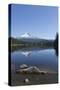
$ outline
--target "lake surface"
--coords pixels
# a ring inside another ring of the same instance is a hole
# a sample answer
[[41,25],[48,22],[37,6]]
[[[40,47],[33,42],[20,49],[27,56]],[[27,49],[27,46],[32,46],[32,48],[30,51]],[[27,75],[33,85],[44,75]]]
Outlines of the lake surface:
[[[19,80],[20,76],[16,76],[14,75],[16,75],[15,71],[20,68],[20,65],[25,64],[27,64],[29,66],[37,66],[37,67],[41,69],[39,70],[45,70],[51,72],[57,72],[58,74],[58,57],[56,53],[55,49],[45,49],[41,50],[43,49],[40,49],[36,50],[20,50],[11,52],[11,72],[12,70],[14,74],[12,80],[14,77],[15,76],[15,78],[13,81],[15,80],[16,82],[16,79],[18,83],[19,82],[21,81]],[[51,79],[52,79],[52,77],[48,78]],[[55,80],[56,82],[57,80],[58,79]],[[19,84],[17,85],[21,84],[20,82]],[[55,78],[56,78],[55,76],[54,80]],[[51,81],[50,83],[52,83]]]
[[[54,49],[48,49],[34,48],[29,48],[31,49],[25,48],[26,49],[22,48],[24,49],[17,49],[19,50],[15,49],[17,50],[13,49],[13,51],[11,53],[11,83],[13,86],[22,85],[32,85],[35,84],[33,85],[40,84],[47,84],[58,83],[58,58],[57,51]],[[35,66],[39,68],[40,70],[44,71],[48,71],[49,73],[44,75],[38,74],[39,75],[35,74],[29,74],[15,73],[17,72],[15,71],[20,69],[20,65],[23,65],[21,64],[25,64],[29,66]],[[26,84],[24,81],[27,77],[29,80],[28,84],[27,82]]]

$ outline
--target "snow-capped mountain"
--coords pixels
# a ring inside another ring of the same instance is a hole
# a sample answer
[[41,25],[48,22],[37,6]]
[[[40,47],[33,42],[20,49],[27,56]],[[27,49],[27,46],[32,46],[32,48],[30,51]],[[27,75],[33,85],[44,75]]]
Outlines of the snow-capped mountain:
[[24,33],[24,34],[19,37],[22,38],[36,38],[34,37],[29,33]]
[[20,36],[20,37],[13,39],[12,38],[12,42],[17,43],[17,44],[21,43],[25,45],[25,44],[28,45],[26,44],[30,44],[33,43],[31,44],[38,43],[42,43],[43,40],[43,44],[45,41],[47,44],[48,40],[42,39],[41,39],[38,37],[33,36],[29,33],[25,33],[21,35]]
[[41,40],[39,38],[34,36],[29,33],[25,33],[21,35],[20,36],[18,39],[24,42],[31,42],[31,43],[35,42],[39,42]]
[[24,33],[24,34],[20,36],[23,38],[30,38],[31,36],[31,34],[29,33]]

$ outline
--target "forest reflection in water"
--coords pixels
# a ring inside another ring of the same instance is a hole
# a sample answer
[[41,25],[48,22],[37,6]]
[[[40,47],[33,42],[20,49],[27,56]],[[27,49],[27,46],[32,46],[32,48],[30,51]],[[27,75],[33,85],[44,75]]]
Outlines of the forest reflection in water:
[[28,52],[26,51],[30,52],[35,50],[36,51],[40,50],[38,51],[43,50],[50,49],[54,49],[55,51],[56,56],[58,56],[58,49],[53,47],[51,48],[52,47],[48,48],[49,47],[45,48],[33,47],[27,47],[29,48],[25,47],[21,47],[17,46],[18,47],[15,46],[13,47],[11,47],[11,51],[10,52],[12,53],[16,51]]

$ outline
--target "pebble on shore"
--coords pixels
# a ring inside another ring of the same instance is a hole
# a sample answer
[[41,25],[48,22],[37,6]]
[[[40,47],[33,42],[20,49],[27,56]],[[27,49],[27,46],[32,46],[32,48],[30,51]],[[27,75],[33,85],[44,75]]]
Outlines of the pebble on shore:
[[23,81],[26,83],[30,82],[29,81],[29,79],[27,78]]

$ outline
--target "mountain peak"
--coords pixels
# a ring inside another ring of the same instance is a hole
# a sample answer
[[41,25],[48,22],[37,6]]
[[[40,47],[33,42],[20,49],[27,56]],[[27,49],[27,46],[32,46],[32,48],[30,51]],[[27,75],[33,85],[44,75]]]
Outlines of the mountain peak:
[[23,38],[30,38],[31,36],[31,34],[29,33],[24,33],[24,34],[20,36]]

